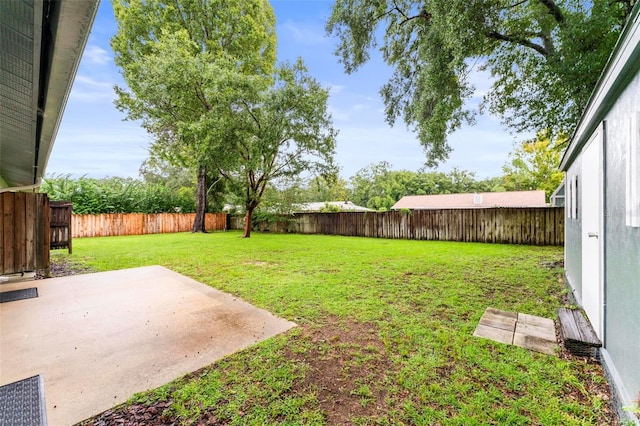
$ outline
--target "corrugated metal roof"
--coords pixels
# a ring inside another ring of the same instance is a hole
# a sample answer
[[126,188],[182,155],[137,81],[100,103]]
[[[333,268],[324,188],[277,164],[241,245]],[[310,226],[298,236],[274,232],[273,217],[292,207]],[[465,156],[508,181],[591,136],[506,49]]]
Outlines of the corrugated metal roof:
[[403,196],[391,209],[437,209],[460,208],[481,208],[504,207],[544,207],[548,205],[545,201],[545,192],[541,190],[539,191],[519,191],[478,193],[429,195]]
[[99,4],[99,0],[19,0],[15,1],[0,1],[0,184],[11,188],[38,185],[44,173],[71,86]]

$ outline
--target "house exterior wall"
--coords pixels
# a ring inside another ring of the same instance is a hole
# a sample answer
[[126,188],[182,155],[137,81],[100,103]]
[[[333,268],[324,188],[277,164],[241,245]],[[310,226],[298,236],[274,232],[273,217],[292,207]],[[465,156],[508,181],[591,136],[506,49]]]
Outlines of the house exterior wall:
[[639,120],[640,110],[640,74],[638,72],[607,115],[606,124],[606,145],[605,232],[605,340],[604,345],[622,380],[629,397],[635,400],[640,399],[640,227],[633,227],[625,225],[625,187],[629,184],[625,175],[627,155],[627,143],[630,137],[635,138],[634,144],[640,144],[640,128],[632,132],[631,120]]
[[[581,302],[582,298],[582,240],[581,236],[582,229],[581,214],[576,218],[569,217],[573,206],[571,201],[566,199],[567,196],[571,195],[568,189],[569,182],[574,176],[578,176],[578,183],[582,182],[581,169],[581,161],[579,157],[567,171],[566,175],[565,200],[565,276],[577,300]],[[578,187],[577,196],[578,207],[582,205],[582,188]]]
[[[561,169],[567,172],[566,180],[578,173],[579,180],[588,173],[599,173],[596,167],[588,167],[583,157],[584,149],[596,131],[604,129],[603,160],[604,177],[602,195],[603,207],[601,221],[603,300],[597,302],[603,305],[603,337],[602,360],[621,406],[632,406],[640,402],[640,159],[640,1],[634,5],[628,21],[579,122],[570,144],[561,161]],[[566,275],[571,286],[577,290],[576,295],[581,296],[585,287],[579,274],[583,263],[580,230],[580,217],[577,222],[566,220]],[[594,188],[578,188],[583,193]],[[584,297],[591,297],[584,291]]]

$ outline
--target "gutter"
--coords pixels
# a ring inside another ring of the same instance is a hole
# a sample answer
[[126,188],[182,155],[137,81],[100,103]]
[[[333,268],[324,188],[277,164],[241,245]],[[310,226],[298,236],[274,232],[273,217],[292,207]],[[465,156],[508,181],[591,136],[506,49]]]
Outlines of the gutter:
[[25,186],[15,187],[0,188],[0,193],[9,192],[20,192],[34,190],[40,187],[41,185],[41,181],[39,178],[37,183],[30,185]]

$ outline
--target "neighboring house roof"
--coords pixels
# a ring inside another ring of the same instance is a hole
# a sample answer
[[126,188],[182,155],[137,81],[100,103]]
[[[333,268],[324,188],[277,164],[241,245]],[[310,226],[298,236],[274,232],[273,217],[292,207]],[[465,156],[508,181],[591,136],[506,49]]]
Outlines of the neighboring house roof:
[[372,211],[374,210],[364,207],[355,205],[350,201],[335,201],[331,202],[315,202],[299,204],[295,205],[294,208],[296,211],[303,212],[319,212],[325,210],[329,206],[338,207],[340,211],[363,212]]
[[0,85],[0,191],[33,188],[39,186],[48,161],[71,87],[99,4],[99,0],[65,0],[57,1],[36,0],[32,1],[0,1],[0,19],[4,41],[0,46],[0,61],[2,65]]
[[436,209],[459,208],[480,208],[503,207],[545,207],[548,205],[545,201],[545,192],[541,190],[539,191],[523,191],[501,192],[478,193],[429,195],[405,196],[399,200],[391,209]]

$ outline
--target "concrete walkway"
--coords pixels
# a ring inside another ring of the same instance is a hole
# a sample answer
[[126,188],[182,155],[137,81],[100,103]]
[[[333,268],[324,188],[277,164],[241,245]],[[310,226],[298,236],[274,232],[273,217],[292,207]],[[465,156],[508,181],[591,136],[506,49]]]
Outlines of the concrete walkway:
[[531,350],[551,355],[555,354],[557,347],[557,343],[554,320],[527,314],[504,311],[493,308],[487,308],[482,316],[473,336],[487,338],[499,342],[519,346]]
[[135,393],[160,386],[176,378],[210,364],[220,358],[294,327],[294,323],[278,318],[241,300],[159,266],[132,269],[1,285],[1,292],[37,286],[40,297],[0,304],[0,386],[38,374],[43,375],[49,424],[53,426],[73,424],[125,401]]

